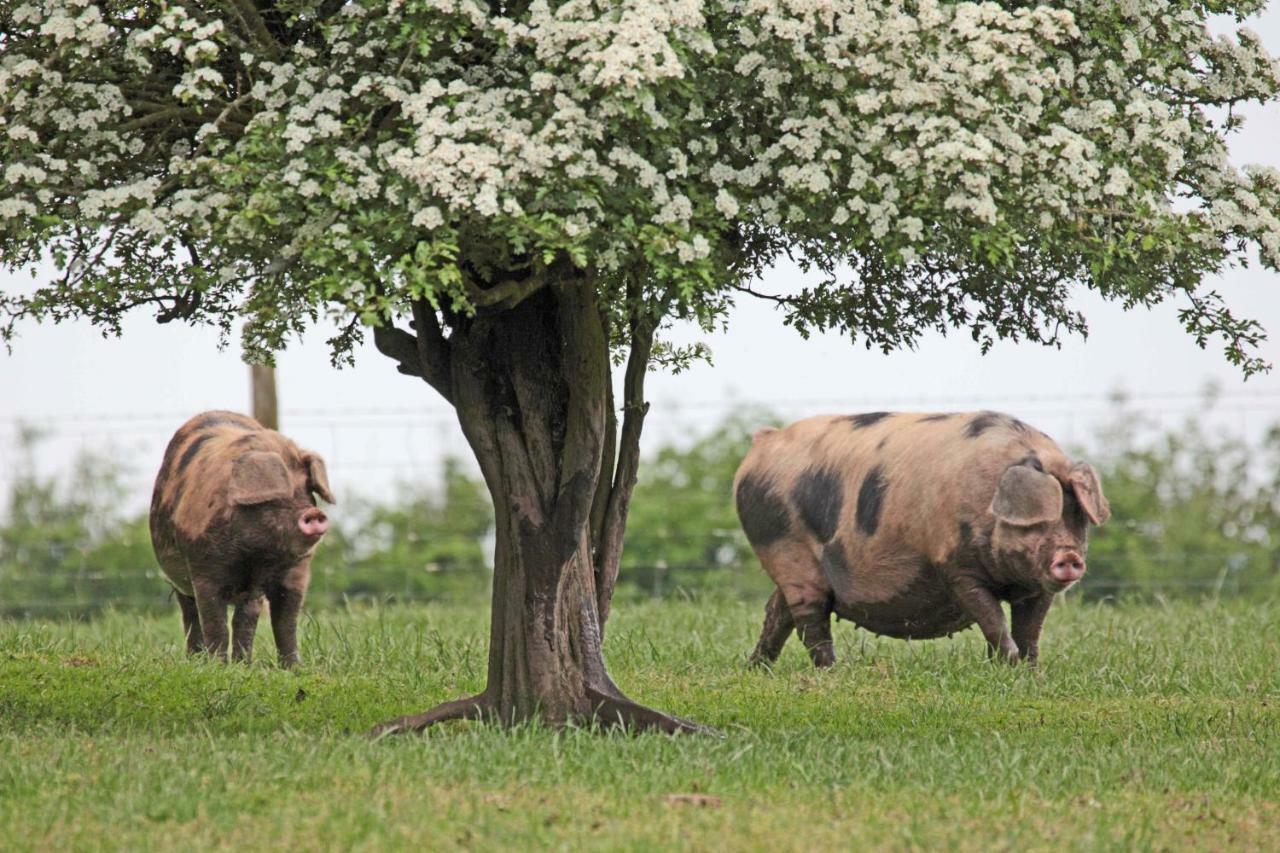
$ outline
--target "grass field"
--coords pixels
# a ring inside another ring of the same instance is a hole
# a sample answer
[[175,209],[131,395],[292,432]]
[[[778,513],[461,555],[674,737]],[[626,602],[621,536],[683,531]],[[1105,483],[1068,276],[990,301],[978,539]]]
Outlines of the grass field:
[[[177,612],[161,620],[113,613],[90,623],[0,623],[0,847],[7,849],[222,848],[329,849],[555,847],[598,849],[811,849],[819,847],[998,849],[1182,847],[1280,849],[1280,605],[1236,603],[1133,607],[1064,606],[1051,614],[1037,672],[986,663],[977,631],[925,644],[878,639],[842,623],[836,626],[838,665],[815,674],[794,639],[774,672],[751,672],[742,665],[760,620],[757,605],[682,602],[621,607],[612,622],[607,652],[616,680],[639,700],[718,727],[724,737],[631,736],[527,727],[508,732],[472,723],[451,723],[425,736],[366,741],[360,734],[375,722],[480,688],[483,680],[485,608],[405,607],[317,613],[305,626],[302,669],[288,674],[267,663],[229,667],[188,659],[180,651]],[[257,642],[260,659],[270,660],[272,647],[265,625]]]

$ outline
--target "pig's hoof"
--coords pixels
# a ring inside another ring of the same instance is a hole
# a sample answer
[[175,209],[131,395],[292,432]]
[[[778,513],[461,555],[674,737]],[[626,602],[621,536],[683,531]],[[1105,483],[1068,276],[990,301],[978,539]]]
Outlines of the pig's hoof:
[[829,644],[824,644],[811,650],[811,657],[815,668],[824,669],[832,667],[835,662],[834,648]]

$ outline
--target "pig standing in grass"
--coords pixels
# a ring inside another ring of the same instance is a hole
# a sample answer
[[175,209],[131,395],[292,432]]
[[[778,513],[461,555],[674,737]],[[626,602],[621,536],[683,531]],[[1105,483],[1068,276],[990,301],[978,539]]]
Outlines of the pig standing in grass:
[[[1095,470],[1085,462],[1072,463],[1050,437],[1012,417],[995,413],[919,414],[878,412],[851,416],[824,416],[803,420],[785,428],[759,430],[734,480],[737,509],[746,535],[777,589],[767,604],[764,628],[752,660],[757,663],[773,662],[793,629],[797,629],[816,667],[834,663],[829,619],[832,613],[876,633],[899,638],[935,638],[978,623],[993,653],[1012,663],[1020,658],[1034,664],[1043,621],[1056,595],[1084,576],[1088,524],[1103,524],[1111,514]],[[1011,603],[1012,631],[1007,627],[1001,602]]]
[[282,666],[297,663],[296,625],[309,580],[312,553],[329,526],[326,516],[315,504],[314,495],[333,503],[324,462],[317,454],[299,449],[291,440],[239,413],[215,411],[194,416],[177,431],[168,446],[154,486],[149,525],[155,553],[180,602],[188,652],[206,651],[225,660],[228,644],[227,607],[233,605],[232,652],[235,659],[249,660],[264,595],[269,605],[273,633]]

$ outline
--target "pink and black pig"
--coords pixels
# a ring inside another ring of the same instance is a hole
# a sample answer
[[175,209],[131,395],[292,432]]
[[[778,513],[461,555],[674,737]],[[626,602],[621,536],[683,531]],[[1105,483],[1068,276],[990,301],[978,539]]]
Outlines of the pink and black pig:
[[168,445],[154,487],[150,513],[150,527],[155,556],[179,598],[188,652],[205,651],[225,660],[228,647],[227,607],[234,607],[230,641],[234,660],[249,660],[262,603],[267,602],[280,663],[287,668],[298,662],[296,627],[310,577],[310,564],[314,550],[330,525],[325,513],[316,505],[316,497],[333,504],[325,463],[318,454],[300,449],[292,440],[244,415],[227,411],[211,411],[194,416],[179,428]]
[[[944,636],[977,623],[994,654],[1008,661],[1035,663],[1042,626],[1055,597],[1085,575],[1088,527],[1105,523],[1111,513],[1096,471],[1088,463],[1071,461],[1050,437],[1013,417],[991,412],[932,414],[874,412],[850,416],[821,416],[758,432],[735,478],[736,507],[749,542],[777,588],[766,607],[765,625],[751,660],[756,663],[774,662],[792,631],[797,630],[816,667],[834,663],[829,617],[834,614],[878,634],[906,639]],[[1010,602],[1012,629],[1007,624],[1001,602]]]

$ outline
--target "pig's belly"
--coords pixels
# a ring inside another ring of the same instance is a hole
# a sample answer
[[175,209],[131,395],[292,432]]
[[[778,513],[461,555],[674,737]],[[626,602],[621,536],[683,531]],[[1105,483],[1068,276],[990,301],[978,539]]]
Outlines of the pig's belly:
[[836,615],[876,634],[903,639],[929,639],[948,635],[972,625],[974,620],[960,608],[936,574],[919,573],[911,582],[892,594],[872,600],[859,595],[857,589],[851,589],[844,600],[837,598],[835,608]]

